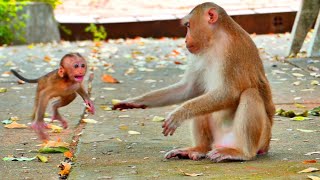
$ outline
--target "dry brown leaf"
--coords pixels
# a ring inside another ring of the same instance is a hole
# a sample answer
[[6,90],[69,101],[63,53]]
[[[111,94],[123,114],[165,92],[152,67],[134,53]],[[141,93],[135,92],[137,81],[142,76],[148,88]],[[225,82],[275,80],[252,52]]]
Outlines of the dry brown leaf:
[[306,177],[310,178],[308,179],[315,180],[320,180],[320,177],[314,175],[310,175]]
[[141,133],[137,131],[133,131],[131,130],[127,132],[131,135],[140,135]]
[[302,164],[306,164],[317,163],[317,161],[315,160],[306,160],[302,162],[304,163]]
[[105,73],[102,77],[102,81],[108,83],[119,83],[119,81],[110,75],[106,74]]
[[71,163],[65,162],[61,162],[61,164],[57,166],[62,170],[59,172],[60,177],[61,176],[65,176],[69,175],[71,167]]
[[50,57],[46,55],[44,58],[45,63],[46,62],[50,62],[51,61],[51,57]]
[[12,123],[4,126],[5,128],[14,129],[21,129],[26,128],[29,127],[24,124],[20,124],[14,121]]
[[307,173],[319,171],[319,169],[318,168],[310,167],[308,168],[298,172],[299,173]]
[[70,151],[66,151],[65,153],[64,151],[64,156],[70,159],[74,156],[73,155]]
[[320,151],[316,151],[314,152],[310,152],[303,155],[305,155],[309,156],[315,154],[320,154]]
[[39,145],[36,146],[47,147],[67,147],[71,144],[65,142],[61,142],[60,140],[56,141],[47,141]]
[[88,119],[84,118],[83,120],[82,118],[82,122],[89,123],[93,123],[94,124],[98,122],[99,121],[97,121],[93,119]]
[[187,173],[180,169],[180,172],[185,176],[189,176],[194,177],[201,176],[204,174],[202,173]]

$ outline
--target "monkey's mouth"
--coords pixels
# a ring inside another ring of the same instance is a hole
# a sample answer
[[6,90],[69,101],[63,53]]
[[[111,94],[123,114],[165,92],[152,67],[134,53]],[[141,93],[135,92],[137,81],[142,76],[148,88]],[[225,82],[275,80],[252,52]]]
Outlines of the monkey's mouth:
[[82,82],[84,78],[84,76],[80,75],[78,76],[74,76],[75,80],[78,82]]

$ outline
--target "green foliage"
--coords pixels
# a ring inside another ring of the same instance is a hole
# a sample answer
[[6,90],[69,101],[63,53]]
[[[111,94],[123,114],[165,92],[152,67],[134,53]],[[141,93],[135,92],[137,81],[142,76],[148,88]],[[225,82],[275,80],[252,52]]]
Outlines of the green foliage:
[[107,35],[107,32],[106,32],[104,27],[101,24],[99,27],[92,23],[87,27],[85,29],[86,32],[91,32],[93,36],[94,41],[98,41],[106,39]]
[[58,5],[62,3],[61,0],[0,0],[0,44],[9,44],[15,39],[16,39],[23,42],[27,40],[24,38],[26,23],[25,25],[25,20],[28,18],[27,15],[21,13],[19,14],[23,9],[24,6],[29,2],[42,2],[47,3],[53,7],[54,8]]
[[[20,16],[22,17],[17,16],[17,13],[23,9],[23,3],[17,5],[15,0],[2,0],[0,3],[0,44],[8,44],[12,42],[14,38],[17,37],[17,38],[22,41],[26,41],[25,40],[22,35],[24,32],[25,25],[24,20],[25,17],[26,19],[26,16]],[[16,35],[16,36],[14,34],[15,31]],[[14,22],[16,23],[11,23]]]
[[61,0],[15,0],[18,2],[41,2],[46,3],[52,6],[53,9],[57,8],[55,7],[57,6],[63,3],[62,2]]
[[62,31],[66,34],[70,36],[71,34],[72,36],[72,30],[68,29],[67,27],[60,24],[59,27],[61,30]]

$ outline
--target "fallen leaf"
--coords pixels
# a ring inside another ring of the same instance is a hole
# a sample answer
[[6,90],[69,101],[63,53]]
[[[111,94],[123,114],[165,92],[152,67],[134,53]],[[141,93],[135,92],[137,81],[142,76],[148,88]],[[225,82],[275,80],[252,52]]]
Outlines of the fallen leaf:
[[66,151],[65,153],[64,151],[64,156],[70,159],[74,156],[73,155],[70,151]]
[[7,124],[5,125],[10,124],[14,121],[7,119],[9,120],[5,120],[1,121],[2,123],[3,124]]
[[67,147],[71,144],[65,142],[61,142],[60,140],[56,141],[47,141],[39,145],[36,146],[47,147]]
[[19,79],[18,81],[17,79],[18,84],[25,84],[25,81]]
[[50,57],[46,55],[44,58],[45,63],[46,62],[50,62],[51,61],[51,57]]
[[296,129],[299,131],[308,133],[313,132],[317,132],[317,130],[313,130],[301,129]]
[[12,156],[7,156],[9,157],[4,157],[3,160],[6,161],[31,161],[35,159],[37,158],[35,157],[30,158],[26,157],[19,157],[19,158]]
[[154,116],[152,120],[152,121],[157,122],[161,122],[165,120],[165,118],[163,117],[158,116]]
[[291,118],[292,120],[296,121],[300,121],[309,120],[313,118],[309,118],[300,116],[296,116],[296,117]]
[[302,164],[306,164],[317,163],[317,161],[315,160],[306,160],[302,162],[304,163]]
[[5,128],[14,129],[21,129],[26,128],[28,127],[24,124],[20,124],[14,121],[12,123],[4,126]]
[[131,130],[127,132],[131,135],[140,135],[141,133],[137,131],[133,131]]
[[7,88],[0,88],[0,93],[4,93],[7,92]]
[[105,111],[112,111],[112,108],[109,106],[101,105],[100,108]]
[[148,80],[143,81],[146,83],[153,83],[158,81],[152,79],[148,79]]
[[298,108],[306,108],[306,106],[296,103],[294,105]]
[[316,107],[309,111],[310,114],[314,116],[319,116],[320,114],[320,106]]
[[122,124],[117,127],[121,130],[128,130],[130,128],[126,125]]
[[62,170],[59,172],[59,174],[62,178],[63,175],[64,177],[69,175],[71,167],[71,163],[65,162],[61,162],[61,164],[57,166]]
[[308,175],[307,177],[312,180],[320,180],[320,177],[318,176],[312,175]]
[[69,151],[69,149],[65,147],[42,147],[44,148],[41,148],[37,151],[40,153],[63,153],[67,151]]
[[98,122],[99,121],[97,121],[93,119],[82,119],[82,122],[89,123],[93,123],[94,124]]
[[320,151],[316,151],[314,152],[310,152],[303,155],[305,155],[309,156],[315,154],[320,154]]
[[47,127],[53,130],[51,131],[55,133],[59,133],[64,129],[62,127],[55,125],[51,124],[47,124]]
[[16,121],[20,120],[21,119],[17,116],[13,116],[9,118],[9,120]]
[[48,158],[46,156],[38,155],[35,157],[39,158],[37,159],[44,163],[47,163],[48,162]]
[[136,73],[135,72],[135,69],[134,68],[130,68],[127,70],[126,71],[124,75],[127,75],[125,76],[132,74]]
[[310,84],[313,85],[319,85],[319,81],[315,80],[312,80]]
[[302,83],[299,81],[295,81],[297,82],[293,82],[292,85],[298,86]]
[[102,77],[102,81],[108,83],[119,83],[119,81],[110,75],[106,74],[105,73]]
[[304,77],[304,75],[299,73],[292,73],[293,76],[298,77]]
[[201,176],[204,174],[202,173],[187,173],[183,171],[180,169],[180,172],[185,176],[189,176],[194,177]]
[[102,88],[102,89],[110,91],[112,91],[116,90],[116,88],[106,87],[104,88]]
[[315,172],[319,171],[319,169],[312,167],[310,167],[308,168],[298,172],[299,173],[306,173]]
[[121,102],[121,100],[117,99],[112,99],[111,101],[112,105],[115,105]]

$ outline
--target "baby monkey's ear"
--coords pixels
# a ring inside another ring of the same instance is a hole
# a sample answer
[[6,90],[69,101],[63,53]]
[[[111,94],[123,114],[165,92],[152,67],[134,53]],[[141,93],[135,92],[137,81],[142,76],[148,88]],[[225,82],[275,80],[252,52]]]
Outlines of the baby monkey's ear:
[[65,71],[64,67],[60,66],[58,70],[58,74],[62,79],[64,77],[65,73]]

